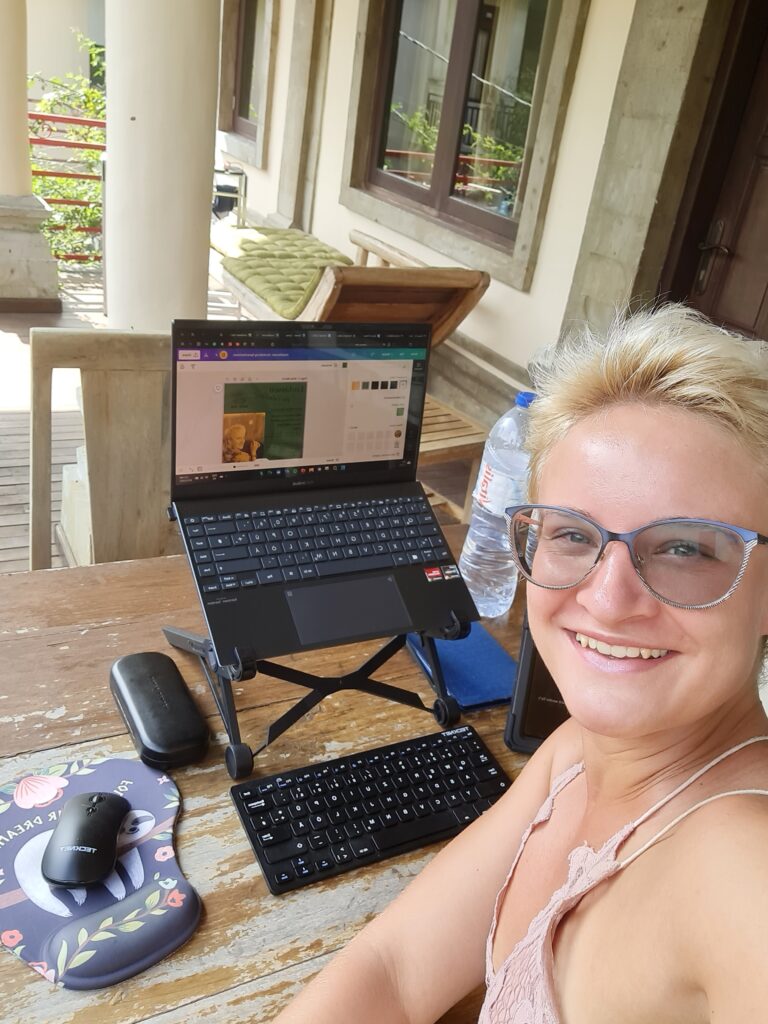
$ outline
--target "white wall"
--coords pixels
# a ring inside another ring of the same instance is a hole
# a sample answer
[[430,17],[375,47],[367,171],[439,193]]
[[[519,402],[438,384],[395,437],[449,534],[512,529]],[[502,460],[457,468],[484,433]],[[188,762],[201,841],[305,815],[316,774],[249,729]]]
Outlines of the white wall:
[[[635,0],[592,0],[561,143],[532,289],[526,294],[494,280],[482,301],[460,328],[469,336],[516,363],[524,366],[537,348],[557,340],[571,284]],[[335,0],[333,14],[325,108],[323,112],[313,219],[309,229],[324,241],[352,255],[349,232],[356,227],[388,241],[434,265],[450,265],[454,261],[344,207],[339,202],[358,15],[358,0]],[[281,126],[288,110],[287,81],[294,0],[282,0],[281,9],[272,126],[267,168],[249,171],[249,205],[265,215],[275,208],[281,148]]]
[[[27,0],[28,38],[28,72],[32,74],[40,72],[47,78],[56,77],[64,78],[67,73],[79,73],[88,76],[88,54],[79,49],[73,27],[88,37],[98,23],[91,0]],[[39,88],[30,93],[37,97],[42,92]],[[95,41],[103,42],[103,36]],[[97,0],[101,6],[103,0]]]

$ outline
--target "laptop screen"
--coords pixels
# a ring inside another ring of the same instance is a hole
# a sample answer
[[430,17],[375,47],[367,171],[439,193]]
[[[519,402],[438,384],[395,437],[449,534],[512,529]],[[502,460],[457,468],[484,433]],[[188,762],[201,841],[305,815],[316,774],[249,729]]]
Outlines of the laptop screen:
[[423,413],[430,332],[429,325],[379,325],[235,321],[178,321],[173,322],[173,441],[172,495],[174,499],[247,493],[267,493],[345,485],[414,479]]

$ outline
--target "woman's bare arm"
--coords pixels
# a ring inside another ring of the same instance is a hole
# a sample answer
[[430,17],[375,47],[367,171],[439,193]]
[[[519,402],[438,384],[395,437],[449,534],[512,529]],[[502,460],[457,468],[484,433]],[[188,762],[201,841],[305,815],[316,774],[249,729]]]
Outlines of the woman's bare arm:
[[555,759],[556,770],[562,770],[563,747],[576,751],[573,729],[569,723],[541,746],[505,796],[442,850],[390,906],[370,924],[327,966],[277,1018],[278,1024],[430,1024],[483,981],[485,945],[496,895],[503,883],[523,833],[549,791]]
[[766,969],[766,925],[768,918],[768,796],[742,796],[726,798],[696,812],[684,841],[688,847],[686,861],[696,865],[691,884],[695,891],[685,919],[691,930],[691,944],[694,948],[697,980],[706,995],[711,1020],[723,1024],[742,1024],[746,1021],[765,1020],[768,1015],[768,973]]

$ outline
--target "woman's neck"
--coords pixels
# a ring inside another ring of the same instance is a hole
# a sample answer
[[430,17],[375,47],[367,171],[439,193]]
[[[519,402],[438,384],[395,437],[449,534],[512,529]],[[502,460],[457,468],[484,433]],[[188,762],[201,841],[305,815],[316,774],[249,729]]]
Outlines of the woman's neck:
[[583,744],[588,807],[598,803],[604,810],[612,804],[626,808],[637,801],[645,805],[650,797],[656,799],[724,751],[754,736],[768,735],[768,716],[756,695],[754,700],[739,700],[729,707],[718,709],[717,718],[713,716],[679,728],[660,731],[645,737],[621,738],[607,737],[584,731]]

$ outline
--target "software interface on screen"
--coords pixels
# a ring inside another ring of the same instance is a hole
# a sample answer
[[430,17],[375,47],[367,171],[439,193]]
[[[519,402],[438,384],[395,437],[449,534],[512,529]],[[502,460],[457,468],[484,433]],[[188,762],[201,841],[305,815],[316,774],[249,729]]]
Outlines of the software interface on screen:
[[337,471],[386,464],[416,462],[418,445],[418,424],[426,372],[425,337],[411,339],[399,332],[371,331],[361,337],[356,331],[295,330],[295,336],[226,337],[180,336],[175,347],[176,375],[175,475],[178,482],[214,480],[241,473],[252,479]]

